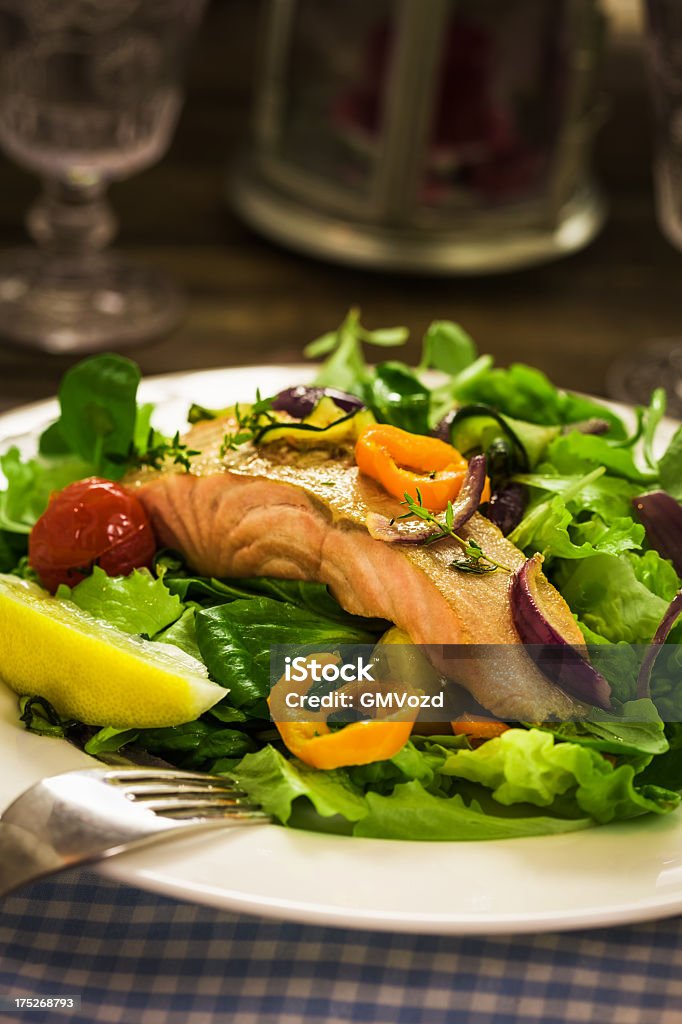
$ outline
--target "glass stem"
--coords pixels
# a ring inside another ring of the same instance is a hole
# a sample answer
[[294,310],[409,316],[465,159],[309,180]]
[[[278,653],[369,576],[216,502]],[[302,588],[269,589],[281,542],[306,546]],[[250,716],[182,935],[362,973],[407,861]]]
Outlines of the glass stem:
[[27,218],[28,231],[38,246],[48,255],[77,262],[84,265],[108,245],[116,233],[117,223],[106,196],[106,185],[100,180],[86,184],[75,184],[56,179],[44,179],[42,194],[29,211]]

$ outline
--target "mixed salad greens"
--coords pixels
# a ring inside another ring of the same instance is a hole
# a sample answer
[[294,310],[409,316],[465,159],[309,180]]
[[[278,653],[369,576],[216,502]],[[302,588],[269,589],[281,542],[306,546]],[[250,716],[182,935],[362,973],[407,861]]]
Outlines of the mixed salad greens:
[[[73,587],[61,585],[56,595],[130,634],[175,645],[203,662],[212,678],[230,690],[227,696],[197,720],[173,727],[119,730],[102,721],[100,729],[64,718],[40,696],[21,698],[21,719],[31,731],[71,739],[93,755],[160,760],[179,767],[230,774],[280,822],[373,837],[440,840],[484,839],[563,832],[677,807],[682,791],[682,724],[675,721],[682,678],[682,624],[669,611],[682,584],[682,427],[659,458],[654,437],[665,410],[665,393],[656,391],[648,408],[638,410],[634,432],[600,402],[557,389],[541,371],[521,364],[499,369],[454,322],[435,322],[425,333],[422,359],[416,370],[395,359],[370,365],[363,350],[398,347],[408,336],[403,328],[367,331],[353,309],[340,327],[307,346],[306,356],[324,359],[315,384],[354,395],[381,422],[418,434],[440,436],[468,456],[485,452],[493,495],[485,512],[526,555],[543,554],[545,572],[569,604],[587,643],[614,648],[650,644],[667,612],[665,671],[656,674],[653,693],[642,692],[640,664],[624,653],[610,677],[614,707],[581,721],[538,725],[520,723],[481,744],[465,734],[415,735],[391,759],[320,772],[290,756],[268,714],[270,648],[275,644],[315,644],[322,650],[376,642],[390,624],[348,615],[322,584],[274,579],[213,579],[196,576],[175,551],[158,550],[151,568],[116,577],[97,567]],[[29,535],[52,493],[93,474],[116,481],[133,465],[160,466],[165,459],[187,469],[192,452],[178,435],[164,438],[152,425],[153,407],[136,403],[140,370],[123,356],[101,355],[83,361],[65,374],[59,393],[61,417],[41,435],[38,455],[26,460],[12,447],[0,459],[7,486],[0,496],[0,571],[36,580],[27,556]],[[231,446],[250,439],[253,425],[246,416]],[[216,415],[196,404],[190,411],[190,423]],[[262,410],[274,407],[259,396]]]

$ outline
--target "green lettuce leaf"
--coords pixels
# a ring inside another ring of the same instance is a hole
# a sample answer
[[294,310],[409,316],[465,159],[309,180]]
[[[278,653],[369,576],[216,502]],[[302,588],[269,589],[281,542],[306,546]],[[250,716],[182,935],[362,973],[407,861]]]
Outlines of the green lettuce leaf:
[[642,470],[636,463],[632,449],[614,446],[608,437],[581,433],[574,431],[553,440],[548,447],[546,455],[547,462],[560,474],[574,474],[578,472],[587,472],[591,469],[602,466],[606,468],[609,474],[643,485],[652,483],[657,475]]
[[[624,641],[630,644],[645,644],[650,642],[669,604],[669,599],[659,596],[637,577],[642,574],[642,563],[651,568],[647,576],[661,586],[661,576],[671,567],[652,550],[641,557],[627,553],[618,556],[600,553],[590,558],[568,564],[564,562],[556,572],[559,589],[573,611],[587,627],[613,643]],[[666,565],[667,569],[662,568],[661,563]]]
[[12,446],[0,459],[0,468],[7,480],[7,487],[0,495],[0,529],[12,533],[29,534],[32,527],[46,509],[52,493],[87,475],[90,469],[89,465],[77,456],[41,457],[23,460],[18,448]]
[[633,572],[638,581],[654,594],[662,598],[669,603],[673,598],[680,587],[680,580],[672,564],[661,556],[654,550],[645,551],[640,557],[633,557],[629,559]]
[[640,549],[645,536],[645,528],[628,516],[613,518],[608,525],[601,516],[595,515],[588,519],[571,525],[571,533],[573,540],[581,545],[589,544],[595,552],[602,552],[616,555],[629,550]]
[[542,730],[550,732],[558,739],[593,748],[603,753],[640,759],[644,756],[643,766],[653,757],[668,752],[669,746],[664,725],[653,702],[649,699],[639,699],[625,702],[616,715],[595,708],[586,720],[546,723],[538,727]]
[[243,730],[226,728],[218,722],[206,717],[180,725],[162,728],[139,730],[135,742],[136,746],[183,769],[213,771],[215,762],[224,759],[239,759],[257,749],[258,743]]
[[10,573],[16,570],[18,563],[27,556],[28,548],[28,539],[26,534],[0,529],[0,572],[5,573]]
[[669,748],[667,752],[653,759],[640,775],[639,779],[642,783],[660,786],[678,792],[682,792],[682,723],[672,722],[665,725],[665,733]]
[[468,805],[462,796],[456,794],[446,798],[432,795],[417,780],[397,786],[390,797],[371,792],[365,796],[368,813],[357,822],[352,833],[357,836],[400,840],[453,841],[473,841],[570,832],[589,827],[592,823],[588,817],[568,819],[538,815],[508,816],[490,814],[473,799]]
[[600,823],[633,817],[649,812],[666,813],[679,804],[678,794],[656,787],[635,785],[635,767],[627,762],[615,766],[594,749],[574,743],[556,742],[552,734],[536,729],[527,730],[511,729],[475,750],[461,750],[451,755],[440,770],[445,773],[483,785],[492,790],[493,799],[506,806],[527,803],[541,807],[551,807],[556,802],[565,810],[570,806],[565,799],[569,796],[577,811],[587,814]]
[[56,594],[58,598],[71,601],[90,614],[109,623],[130,634],[140,634],[150,638],[179,618],[183,609],[179,598],[169,593],[161,580],[154,579],[147,570],[135,570],[126,577],[111,577],[96,565],[91,576],[87,577],[72,589],[64,585],[59,586]]
[[678,500],[682,502],[682,427],[679,427],[660,461],[658,467],[661,487]]
[[340,815],[348,821],[357,821],[365,815],[367,810],[365,799],[349,779],[347,773],[342,770],[330,771],[320,771],[310,768],[297,760],[289,761],[270,745],[257,752],[246,756],[235,770],[232,775],[254,801],[284,824],[290,820],[294,803],[302,796],[311,802],[317,814],[325,817]]
[[374,640],[374,634],[323,617],[303,608],[264,597],[247,599],[197,611],[195,620],[197,640],[202,657],[212,677],[229,689],[232,702],[238,707],[266,698],[270,691],[270,668],[271,648],[276,645],[293,645],[304,647],[309,651],[328,651],[340,644],[371,644]]
[[167,628],[154,637],[155,641],[171,644],[179,648],[196,659],[201,660],[201,653],[196,639],[195,608],[191,607],[185,609],[177,620]]
[[641,493],[641,487],[620,478],[604,475],[590,483],[583,485],[575,494],[575,489],[581,478],[578,474],[562,475],[547,472],[551,467],[544,465],[545,472],[529,474],[518,474],[513,479],[534,489],[560,494],[566,491],[574,492],[574,495],[566,504],[573,514],[587,510],[599,514],[607,523],[613,518],[632,516],[632,499]]
[[571,559],[586,559],[602,552],[616,555],[641,546],[645,533],[644,527],[628,516],[614,518],[608,526],[601,517],[594,515],[588,520],[575,524],[573,515],[560,493],[531,508],[510,535],[510,541],[529,553],[540,552],[548,561],[554,558]]
[[[418,780],[397,784],[388,796],[370,790],[363,796],[348,770],[316,771],[295,760],[288,761],[271,746],[246,756],[231,774],[250,797],[283,823],[298,824],[319,829],[323,825],[300,806],[308,802],[321,818],[339,817],[355,824],[354,835],[381,838],[416,840],[477,840],[573,831],[592,824],[588,818],[569,820],[538,815],[520,816],[487,814],[474,802],[468,805],[461,796],[445,797],[432,795]],[[342,825],[336,825],[336,831],[344,830]]]
[[604,419],[611,425],[610,435],[614,438],[624,438],[625,430],[620,418],[600,403],[557,389],[541,371],[524,364],[514,363],[506,369],[491,369],[458,390],[460,401],[482,402],[492,405],[501,412],[518,419],[547,426],[566,424],[595,417]]

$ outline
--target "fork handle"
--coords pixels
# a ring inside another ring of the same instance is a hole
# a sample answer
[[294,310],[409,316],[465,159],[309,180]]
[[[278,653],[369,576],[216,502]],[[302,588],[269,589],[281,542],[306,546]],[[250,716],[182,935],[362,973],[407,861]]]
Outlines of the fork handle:
[[68,861],[50,846],[41,842],[35,835],[15,825],[0,821],[0,898],[9,894],[22,885],[59,871],[78,863],[78,859]]

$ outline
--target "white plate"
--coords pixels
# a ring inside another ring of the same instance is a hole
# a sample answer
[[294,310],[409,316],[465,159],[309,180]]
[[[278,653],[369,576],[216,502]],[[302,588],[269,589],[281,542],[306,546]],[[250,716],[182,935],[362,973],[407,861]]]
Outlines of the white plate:
[[[439,934],[508,933],[608,925],[662,917],[682,912],[682,812],[565,835],[473,843],[428,843],[370,840],[291,831],[274,825],[185,839],[115,858],[101,866],[101,871],[122,881],[221,908],[320,924]],[[311,371],[288,367],[255,367],[166,376],[148,380],[141,386],[141,399],[161,403],[155,421],[161,429],[176,430],[192,400],[213,408],[252,397],[257,386],[266,395],[305,378]],[[0,696],[0,805],[4,807],[27,786],[47,775],[98,763],[63,741],[27,734],[18,723],[15,696],[2,688]],[[56,403],[47,401],[0,416],[2,449],[12,437],[28,452],[38,431],[55,416]]]

